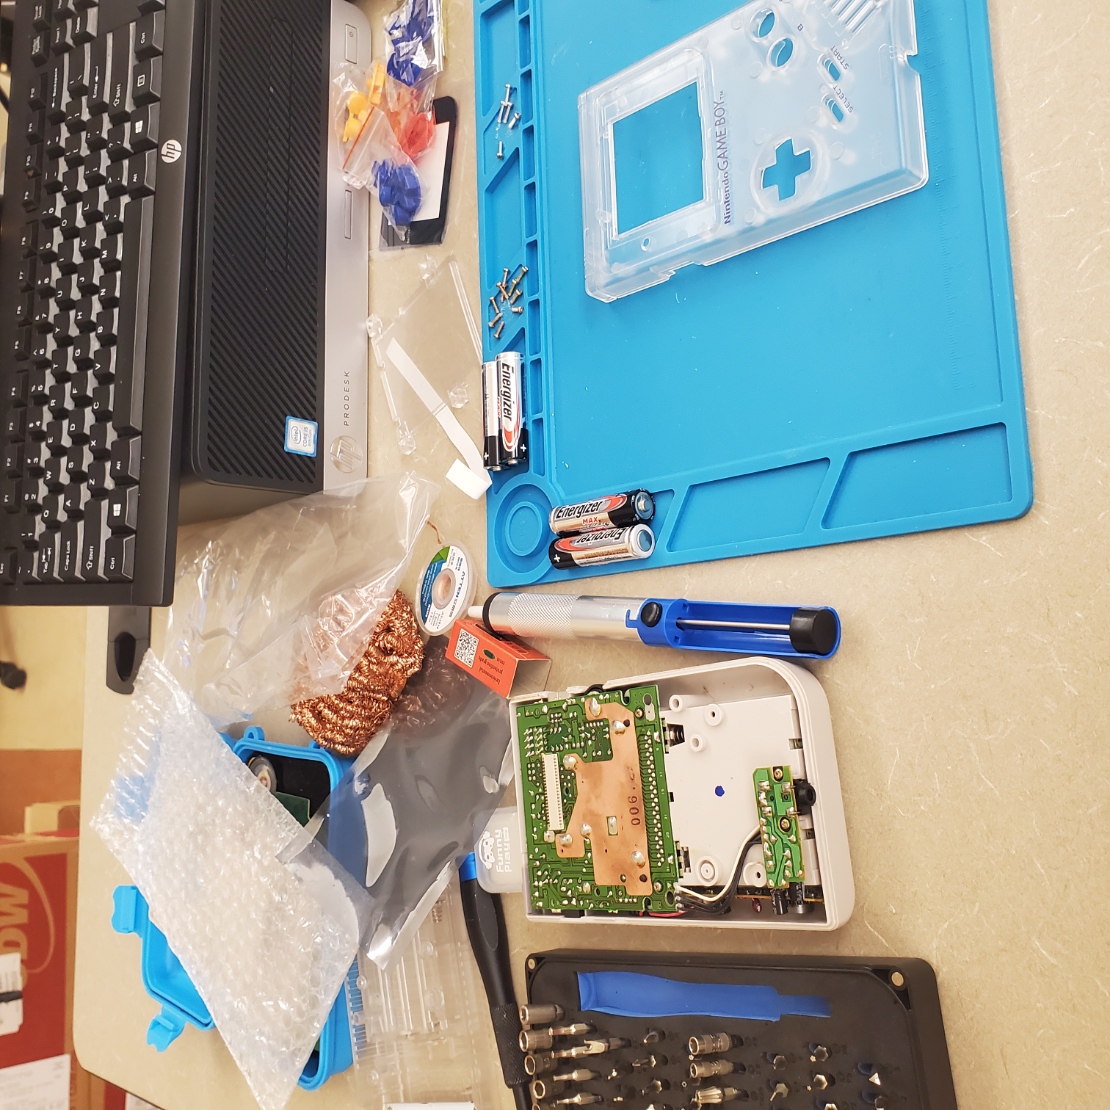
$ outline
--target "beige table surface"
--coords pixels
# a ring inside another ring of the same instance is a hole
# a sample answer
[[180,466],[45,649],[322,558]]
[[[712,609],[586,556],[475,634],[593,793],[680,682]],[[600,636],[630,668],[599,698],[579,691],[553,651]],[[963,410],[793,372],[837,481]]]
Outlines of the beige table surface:
[[[1022,521],[642,573],[604,583],[618,592],[785,602],[811,599],[839,607],[846,631],[837,659],[816,668],[831,703],[857,891],[854,917],[834,935],[646,929],[615,924],[575,927],[524,923],[519,895],[505,902],[518,975],[526,952],[572,943],[614,947],[921,956],[937,968],[958,1097],[965,1110],[1019,1107],[1104,1107],[1110,1094],[1110,883],[1107,782],[1110,777],[1110,590],[1106,590],[1110,536],[1110,85],[1104,57],[1110,38],[1110,6],[1102,0],[992,0],[990,11],[1021,338],[1037,495],[1032,512]],[[143,1043],[154,1008],[139,982],[139,944],[109,930],[110,891],[126,877],[96,837],[85,831],[81,843],[75,1033],[84,1066],[170,1110],[253,1106],[253,1101],[217,1036],[190,1029],[162,1056]],[[460,101],[460,124],[447,244],[433,255],[459,258],[478,308],[470,2],[449,0],[449,90]],[[105,615],[93,612],[89,619],[83,802],[86,819],[102,797],[118,751],[125,700],[103,689]],[[679,665],[678,654],[626,645],[553,645],[552,688]],[[413,292],[423,253],[371,257],[372,307],[386,315]],[[484,552],[484,510],[447,486],[432,515],[440,534]],[[377,385],[371,393],[375,471],[395,469],[400,461]],[[350,1077],[338,1077],[316,1095],[297,1094],[292,1107],[359,1105]],[[442,475],[451,455],[433,450],[415,460]],[[479,416],[472,404],[463,415],[474,433]],[[374,22],[386,4],[367,5]],[[417,558],[433,550],[430,531]]]

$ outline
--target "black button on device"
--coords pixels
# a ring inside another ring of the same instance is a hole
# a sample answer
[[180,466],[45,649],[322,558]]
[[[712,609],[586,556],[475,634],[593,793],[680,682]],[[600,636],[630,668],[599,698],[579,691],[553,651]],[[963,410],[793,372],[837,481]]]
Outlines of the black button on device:
[[102,498],[106,495],[108,487],[108,463],[103,460],[93,460],[87,467],[88,478],[86,484],[91,498]]
[[132,96],[135,106],[140,107],[159,101],[161,97],[162,61],[160,57],[155,56],[139,65],[135,66],[132,77]]
[[79,519],[82,515],[86,500],[86,492],[83,484],[73,483],[65,487],[62,500],[62,508],[70,520]]
[[53,54],[61,55],[69,52],[73,48],[72,33],[72,26],[68,20],[59,20],[53,24],[50,34],[51,38],[51,43],[50,47]]
[[108,54],[109,66],[105,99],[109,117],[113,123],[124,122],[129,116],[128,96],[131,73],[131,48],[129,27],[121,27],[112,32]]
[[33,78],[29,95],[29,106],[33,111],[46,108],[49,98],[49,73],[40,73]]
[[138,153],[156,148],[158,144],[160,106],[156,103],[137,110],[132,117],[129,140],[132,151]]
[[123,534],[136,532],[137,527],[138,505],[138,487],[126,487],[113,490],[109,495],[108,524],[111,532]]
[[41,190],[41,181],[38,177],[25,180],[21,194],[21,204],[25,211],[32,212],[37,208],[40,200]]
[[112,445],[110,460],[110,476],[117,486],[131,485],[138,482],[140,473],[141,451],[141,437],[135,436],[127,439],[118,440]]
[[17,281],[20,291],[26,293],[34,289],[36,284],[36,272],[35,259],[20,259],[17,275]]
[[109,37],[104,37],[95,40],[91,45],[88,79],[87,107],[91,117],[95,117],[105,112],[109,106],[106,95],[108,80],[108,53]]
[[44,64],[49,57],[50,39],[50,35],[49,31],[45,30],[37,33],[32,40],[31,59],[33,65],[40,66]]
[[139,154],[134,155],[128,160],[127,190],[133,199],[153,195],[157,163],[156,151],[149,150]]
[[60,529],[57,563],[59,577],[64,581],[79,581],[79,564],[80,546],[79,527],[76,522],[68,522]]
[[136,25],[135,32],[135,56],[141,60],[148,60],[163,53],[165,14],[160,11],[154,11],[146,14],[140,18]]
[[[69,60],[67,87],[71,97],[78,98],[84,96],[88,89],[87,83],[90,59],[90,50],[89,39],[80,39],[82,44],[74,51]],[[78,105],[77,112],[81,111],[82,106]],[[84,128],[75,128],[71,127],[71,130]]]
[[56,495],[50,494],[44,500],[41,515],[44,524],[49,528],[53,528],[59,526],[61,522],[60,517],[60,503],[59,499]]
[[94,459],[106,459],[110,457],[110,445],[115,442],[113,436],[115,431],[107,420],[94,420],[89,430],[89,446]]
[[97,8],[93,6],[77,13],[73,23],[73,41],[78,44],[88,43],[95,39],[97,31]]
[[104,575],[111,581],[130,581],[134,575],[135,536],[131,535],[111,536],[105,545],[104,562]]
[[30,113],[27,118],[25,129],[25,138],[28,143],[39,143],[44,141],[47,130],[46,112],[43,108]]

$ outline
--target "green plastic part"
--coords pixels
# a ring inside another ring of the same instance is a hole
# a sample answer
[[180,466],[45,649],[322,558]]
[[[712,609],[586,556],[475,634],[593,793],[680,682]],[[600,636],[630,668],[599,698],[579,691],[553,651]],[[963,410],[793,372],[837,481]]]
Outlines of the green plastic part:
[[769,889],[785,889],[791,883],[804,881],[804,867],[792,774],[788,765],[755,769],[753,778],[767,881]]

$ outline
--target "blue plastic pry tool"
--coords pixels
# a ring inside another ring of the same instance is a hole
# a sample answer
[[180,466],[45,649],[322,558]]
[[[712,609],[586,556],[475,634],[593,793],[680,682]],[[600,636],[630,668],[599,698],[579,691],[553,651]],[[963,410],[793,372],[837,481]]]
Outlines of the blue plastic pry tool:
[[678,981],[639,973],[610,971],[578,974],[581,1010],[634,1018],[659,1018],[690,1015],[746,1020],[777,1021],[786,1015],[826,1018],[832,1016],[828,1000],[819,996],[797,996],[781,995],[771,986],[740,984],[713,984]]

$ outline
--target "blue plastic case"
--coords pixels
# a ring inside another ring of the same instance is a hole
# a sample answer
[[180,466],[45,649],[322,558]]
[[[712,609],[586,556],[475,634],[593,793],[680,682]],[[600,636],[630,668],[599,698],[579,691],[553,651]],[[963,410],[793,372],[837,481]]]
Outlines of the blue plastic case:
[[[144,988],[162,1008],[148,1028],[147,1042],[162,1052],[181,1034],[187,1023],[205,1031],[215,1026],[211,1015],[163,934],[149,919],[146,901],[135,886],[118,886],[114,892],[113,928],[120,934],[135,933],[142,942],[141,972]],[[332,1076],[352,1066],[353,1054],[345,992],[341,992],[324,1025],[318,1043],[300,1077],[299,1086],[307,1091],[319,1088]],[[352,763],[314,745],[306,747],[267,743],[262,729],[251,726],[237,742],[225,737],[235,753],[244,763],[257,754],[317,761],[327,766],[331,789],[335,788]]]
[[[916,7],[917,54],[908,61],[920,77],[929,170],[925,187],[709,266],[689,265],[661,284],[605,304],[586,293],[578,102],[583,93],[736,9],[738,0],[475,0],[475,39],[482,303],[497,295],[496,283],[526,265],[519,315],[504,313],[504,329],[481,328],[486,361],[507,350],[522,352],[529,462],[495,473],[488,496],[487,576],[494,586],[507,587],[1012,518],[1027,512],[1033,495],[985,0],[919,0]],[[703,124],[693,95],[668,98],[657,116],[633,115],[615,157],[620,204],[654,217],[702,195]],[[646,560],[573,571],[553,571],[548,558],[550,508],[639,487],[656,494],[655,550]],[[796,26],[803,10],[835,22],[838,2],[766,0],[778,23]],[[808,66],[815,99],[825,83],[816,53],[798,50],[786,65]],[[507,84],[513,105],[512,127],[501,121]]]

